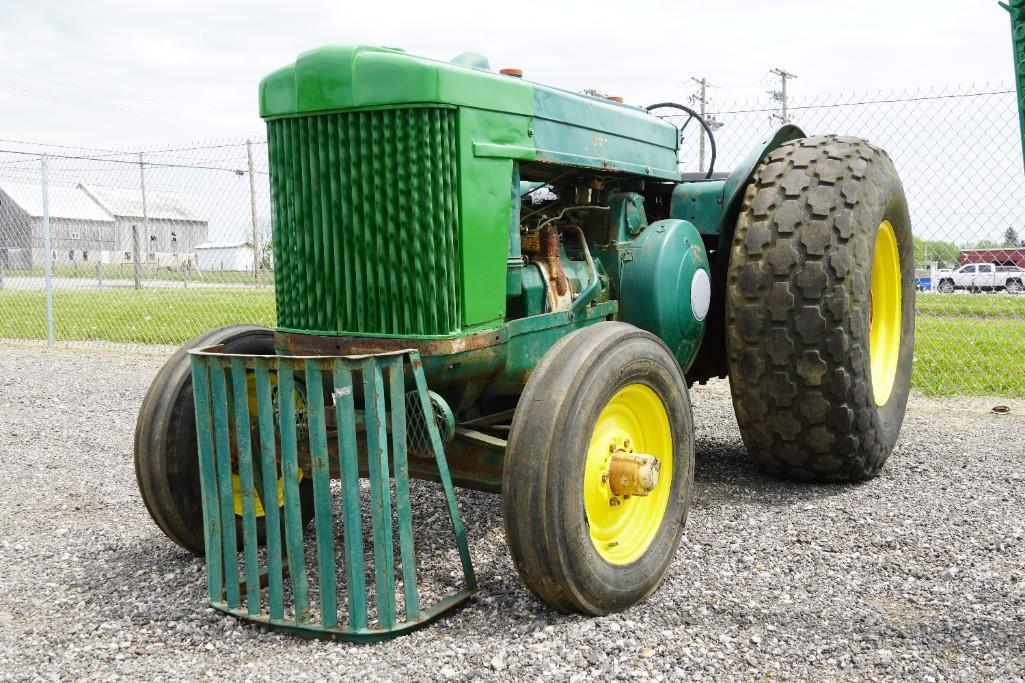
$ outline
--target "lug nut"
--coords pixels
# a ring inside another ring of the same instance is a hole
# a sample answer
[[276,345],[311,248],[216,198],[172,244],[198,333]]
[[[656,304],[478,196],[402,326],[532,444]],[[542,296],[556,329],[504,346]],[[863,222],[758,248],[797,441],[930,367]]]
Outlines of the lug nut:
[[610,506],[615,507],[619,506],[620,505],[620,501],[617,497],[612,497],[609,502]]

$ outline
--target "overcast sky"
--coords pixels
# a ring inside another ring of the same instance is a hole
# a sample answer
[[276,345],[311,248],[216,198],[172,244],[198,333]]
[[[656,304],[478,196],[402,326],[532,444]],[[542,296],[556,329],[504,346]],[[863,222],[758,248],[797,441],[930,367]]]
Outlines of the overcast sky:
[[0,138],[99,147],[187,142],[263,134],[255,105],[258,79],[311,47],[332,43],[366,43],[401,47],[410,52],[443,59],[470,49],[487,54],[493,67],[522,67],[527,78],[574,90],[593,87],[643,105],[656,100],[685,98],[692,91],[691,76],[704,76],[717,86],[710,94],[720,102],[759,98],[774,84],[768,69],[780,66],[800,76],[790,87],[795,95],[888,89],[957,83],[1012,83],[1012,64],[1007,14],[990,0],[868,0],[857,2],[717,0],[661,2],[450,2],[190,1],[159,2],[0,0]]

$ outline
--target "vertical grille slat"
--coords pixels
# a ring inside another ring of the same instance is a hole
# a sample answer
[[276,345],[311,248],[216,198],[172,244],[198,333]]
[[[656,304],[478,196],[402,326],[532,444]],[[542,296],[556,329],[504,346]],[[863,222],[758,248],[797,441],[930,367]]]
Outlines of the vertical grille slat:
[[336,113],[268,121],[268,133],[277,267],[276,290],[279,327],[312,332],[423,336],[449,335],[458,332],[460,316],[458,241],[459,229],[456,196],[456,127],[454,110],[435,107]]

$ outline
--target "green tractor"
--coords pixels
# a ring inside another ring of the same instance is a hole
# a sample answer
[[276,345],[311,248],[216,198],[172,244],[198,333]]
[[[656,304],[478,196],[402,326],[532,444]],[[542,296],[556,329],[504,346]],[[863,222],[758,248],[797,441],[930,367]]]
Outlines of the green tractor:
[[[477,589],[452,486],[501,493],[506,540],[516,568],[530,590],[558,611],[600,615],[628,608],[657,590],[680,544],[693,490],[694,442],[689,384],[729,376],[739,429],[750,456],[770,474],[803,480],[852,481],[877,475],[894,446],[906,408],[912,365],[915,294],[911,226],[902,185],[886,152],[858,138],[807,135],[791,124],[777,129],[728,174],[680,172],[680,127],[644,108],[528,82],[514,69],[494,74],[483,57],[469,52],[446,64],[386,48],[335,46],[308,51],[262,80],[259,99],[269,143],[277,328],[239,326],[216,329],[179,350],[156,376],[139,414],[134,452],[141,495],[158,526],[180,546],[206,556],[210,603],[224,611],[295,632],[356,640],[378,639],[417,628]],[[420,605],[412,538],[410,477],[442,482],[464,575],[464,588],[428,609]],[[656,106],[698,121],[715,152],[710,128],[692,109],[669,103]]]

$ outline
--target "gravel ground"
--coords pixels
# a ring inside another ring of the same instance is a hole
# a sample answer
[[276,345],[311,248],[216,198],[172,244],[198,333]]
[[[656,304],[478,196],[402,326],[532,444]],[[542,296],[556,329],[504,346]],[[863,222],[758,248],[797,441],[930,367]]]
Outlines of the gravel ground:
[[[373,646],[303,641],[240,623],[206,607],[202,565],[164,538],[149,519],[136,490],[131,453],[135,412],[162,356],[5,344],[0,353],[0,679],[382,679],[389,680],[795,679],[1021,680],[1025,666],[1025,479],[1020,442],[1025,423],[1020,410],[1003,417],[962,410],[957,402],[913,401],[897,451],[879,479],[859,485],[806,486],[766,478],[745,459],[724,383],[693,389],[697,434],[696,496],[684,542],[664,585],[646,602],[624,613],[598,619],[558,615],[533,598],[517,579],[504,543],[496,497],[458,491],[482,590],[470,605],[417,634]],[[421,532],[448,545],[447,530]]]

